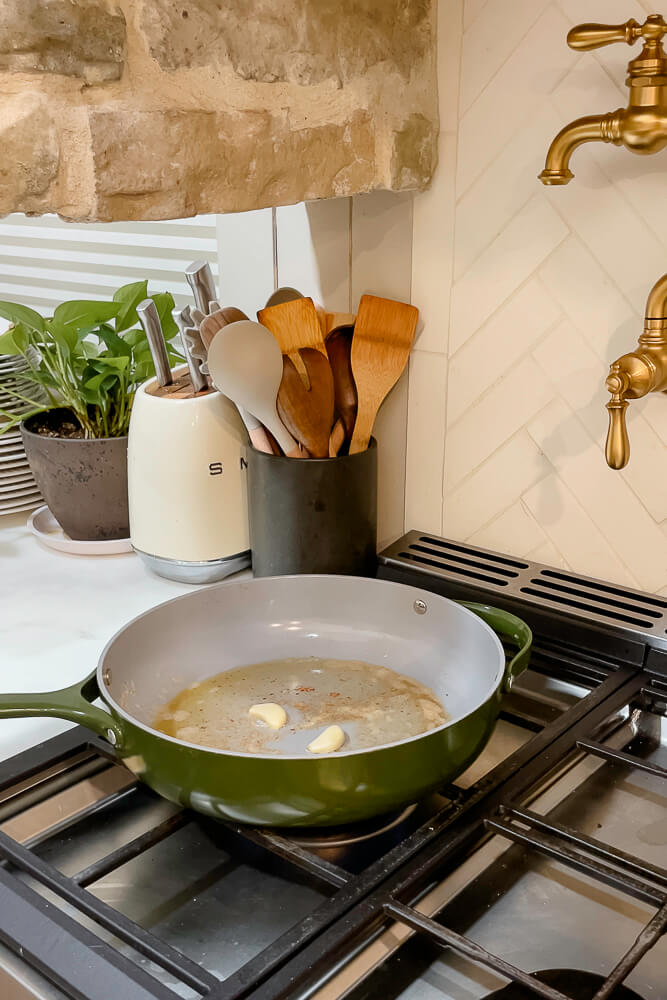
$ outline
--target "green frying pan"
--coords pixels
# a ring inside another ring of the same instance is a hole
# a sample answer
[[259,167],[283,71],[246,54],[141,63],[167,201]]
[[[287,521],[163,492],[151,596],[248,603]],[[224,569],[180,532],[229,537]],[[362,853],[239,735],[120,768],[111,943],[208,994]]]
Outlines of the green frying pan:
[[[223,583],[171,600],[134,619],[114,636],[103,651],[96,671],[78,685],[45,694],[0,695],[0,717],[54,716],[82,724],[109,742],[123,762],[136,776],[166,798],[209,815],[236,822],[280,826],[323,826],[354,822],[404,806],[454,779],[478,757],[495,726],[503,694],[528,663],[532,635],[526,623],[504,611],[484,605],[464,605],[426,591],[387,581],[351,577],[302,575]],[[233,753],[204,747],[168,736],[151,727],[157,709],[188,685],[230,668],[273,659],[306,656],[336,657],[386,665],[427,685],[441,698],[450,718],[444,725],[415,737],[364,750],[344,750],[324,756]],[[508,664],[496,632],[515,643],[518,651]]]

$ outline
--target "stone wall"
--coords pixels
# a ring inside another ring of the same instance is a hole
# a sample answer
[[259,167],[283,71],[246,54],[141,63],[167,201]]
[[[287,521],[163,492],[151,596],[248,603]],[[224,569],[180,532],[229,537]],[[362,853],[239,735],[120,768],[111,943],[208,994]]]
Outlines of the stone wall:
[[237,211],[381,189],[408,190],[427,187],[435,167],[438,118],[435,73],[435,13],[430,0],[123,0],[0,0],[0,214],[56,212],[66,218],[80,221],[173,218],[201,213]]

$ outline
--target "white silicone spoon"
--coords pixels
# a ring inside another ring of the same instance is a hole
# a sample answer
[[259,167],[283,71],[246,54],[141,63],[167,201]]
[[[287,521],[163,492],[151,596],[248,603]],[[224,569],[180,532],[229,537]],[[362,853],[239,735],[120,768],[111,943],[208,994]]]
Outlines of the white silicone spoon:
[[218,390],[255,416],[273,435],[283,452],[290,457],[302,457],[304,453],[280,420],[276,407],[276,400],[283,373],[283,358],[279,345],[269,330],[260,324],[249,320],[242,320],[226,325],[218,331],[209,347],[208,360],[209,372],[214,384]]

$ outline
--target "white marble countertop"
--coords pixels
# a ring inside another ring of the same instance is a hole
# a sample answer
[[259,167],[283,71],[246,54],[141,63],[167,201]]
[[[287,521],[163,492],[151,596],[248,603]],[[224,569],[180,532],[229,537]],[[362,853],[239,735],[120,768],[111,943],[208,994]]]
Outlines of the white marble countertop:
[[[92,671],[107,640],[134,616],[159,603],[192,590],[192,586],[169,581],[153,575],[134,553],[104,556],[74,556],[46,548],[27,529],[27,513],[0,517],[0,692],[35,692],[51,690],[74,683]],[[68,723],[50,719],[0,719],[0,761],[67,728]]]

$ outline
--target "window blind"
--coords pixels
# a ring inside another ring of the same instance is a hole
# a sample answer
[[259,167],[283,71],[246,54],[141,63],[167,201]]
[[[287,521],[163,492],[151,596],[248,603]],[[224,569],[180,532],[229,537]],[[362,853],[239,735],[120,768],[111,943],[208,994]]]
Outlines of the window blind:
[[[184,268],[195,259],[208,260],[217,280],[218,274],[216,215],[200,216],[189,219],[146,222],[76,224],[63,222],[56,216],[28,217],[15,213],[0,220],[0,299],[20,302],[48,316],[61,301],[80,298],[111,298],[115,289],[123,284],[148,278],[150,292],[171,291],[178,305],[193,301],[184,275]],[[2,330],[8,325],[0,320]]]

